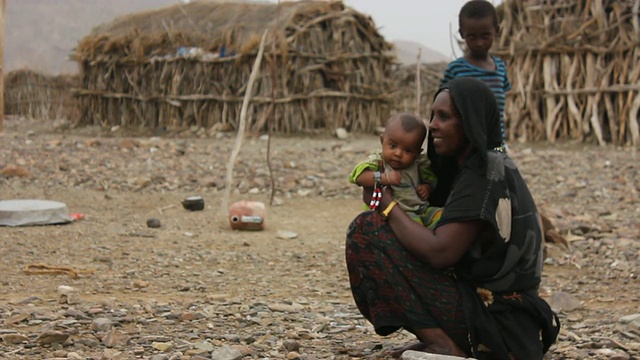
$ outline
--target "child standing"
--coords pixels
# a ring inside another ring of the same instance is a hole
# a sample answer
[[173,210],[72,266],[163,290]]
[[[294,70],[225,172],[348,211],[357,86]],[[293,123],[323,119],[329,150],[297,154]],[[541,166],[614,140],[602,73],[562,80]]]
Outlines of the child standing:
[[[416,116],[408,113],[401,113],[393,116],[387,122],[384,133],[380,137],[382,149],[373,153],[364,161],[356,165],[349,177],[351,183],[364,187],[377,188],[383,186],[390,186],[393,191],[393,196],[398,205],[416,221],[428,227],[433,227],[440,216],[440,208],[429,207],[428,197],[436,184],[436,178],[430,167],[430,163],[426,155],[422,153],[422,147],[427,131],[424,122]],[[377,206],[373,202],[372,207]]]
[[462,77],[475,77],[485,82],[492,90],[496,98],[501,117],[502,149],[497,150],[506,151],[506,136],[504,114],[506,99],[506,92],[512,88],[508,78],[506,65],[500,58],[490,55],[489,52],[499,31],[498,18],[495,7],[488,0],[469,0],[461,9],[459,13],[459,33],[466,45],[465,55],[449,63],[442,80],[441,85],[455,78]]

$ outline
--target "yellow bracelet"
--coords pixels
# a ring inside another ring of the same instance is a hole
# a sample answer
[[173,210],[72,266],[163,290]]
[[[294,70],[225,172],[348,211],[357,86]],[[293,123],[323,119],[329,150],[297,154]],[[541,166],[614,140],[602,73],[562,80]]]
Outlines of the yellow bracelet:
[[387,219],[390,213],[397,204],[398,204],[396,200],[393,200],[393,201],[389,203],[387,207],[385,209],[381,214],[385,220]]

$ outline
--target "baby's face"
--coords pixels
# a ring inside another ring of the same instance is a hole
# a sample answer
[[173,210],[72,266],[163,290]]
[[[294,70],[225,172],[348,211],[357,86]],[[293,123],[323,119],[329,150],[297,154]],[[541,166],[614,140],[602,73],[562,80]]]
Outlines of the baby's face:
[[406,132],[398,122],[389,125],[381,137],[382,147],[382,157],[385,163],[395,170],[401,170],[411,165],[420,153],[422,144],[420,131]]

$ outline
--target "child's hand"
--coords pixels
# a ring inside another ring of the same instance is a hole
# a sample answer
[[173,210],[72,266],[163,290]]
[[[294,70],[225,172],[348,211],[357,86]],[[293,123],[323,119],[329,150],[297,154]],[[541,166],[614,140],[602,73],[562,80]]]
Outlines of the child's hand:
[[430,185],[426,184],[421,184],[417,186],[416,191],[417,194],[422,200],[427,201],[429,197],[432,190]]
[[387,181],[387,185],[396,185],[400,184],[401,180],[401,176],[400,172],[391,170],[386,172],[382,175],[383,179]]

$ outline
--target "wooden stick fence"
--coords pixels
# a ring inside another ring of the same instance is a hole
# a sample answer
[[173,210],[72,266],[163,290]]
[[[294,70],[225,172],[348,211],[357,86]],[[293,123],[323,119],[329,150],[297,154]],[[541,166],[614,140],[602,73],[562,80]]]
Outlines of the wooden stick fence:
[[507,0],[499,7],[501,18],[501,35],[495,53],[506,61],[513,90],[507,95],[506,120],[510,139],[555,141],[572,139],[583,141],[592,140],[599,144],[640,145],[640,135],[638,127],[638,114],[640,106],[640,41],[638,19],[639,0],[614,1],[608,0],[540,2],[536,1],[527,2],[512,0]]

